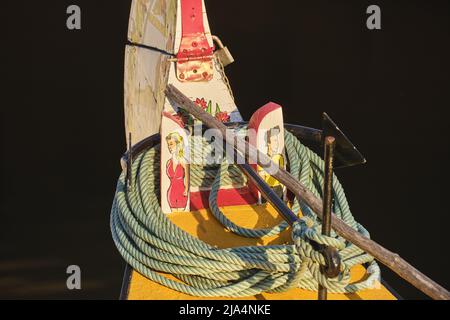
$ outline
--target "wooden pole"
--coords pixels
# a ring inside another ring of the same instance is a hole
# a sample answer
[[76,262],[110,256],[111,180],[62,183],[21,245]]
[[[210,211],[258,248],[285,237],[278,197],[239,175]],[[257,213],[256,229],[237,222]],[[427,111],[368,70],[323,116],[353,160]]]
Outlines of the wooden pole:
[[[232,146],[244,155],[244,158],[263,167],[277,168],[278,170],[270,171],[274,177],[301,199],[321,218],[323,210],[322,205],[322,201],[319,199],[294,177],[290,173],[274,164],[268,156],[261,152],[241,138],[235,135],[222,123],[206,112],[187,97],[172,85],[168,85],[166,89],[166,95],[171,103],[187,111],[200,120],[208,127],[219,131],[226,143]],[[332,213],[331,226],[341,236],[369,254],[396,273],[405,280],[427,295],[434,299],[441,300],[450,300],[450,293],[444,288],[422,273],[407,262],[397,254],[386,249],[374,241],[365,237],[353,229]]]

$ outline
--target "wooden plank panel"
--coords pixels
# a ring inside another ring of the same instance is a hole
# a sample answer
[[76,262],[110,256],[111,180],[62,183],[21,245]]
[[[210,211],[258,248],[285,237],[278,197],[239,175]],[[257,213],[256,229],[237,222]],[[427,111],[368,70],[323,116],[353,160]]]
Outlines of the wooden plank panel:
[[132,132],[132,142],[135,144],[147,137],[160,131],[160,127],[163,107],[165,100],[164,90],[167,82],[170,63],[167,60],[167,56],[158,52],[134,46],[126,46],[124,78],[124,93],[125,133],[128,141],[128,133]]
[[174,53],[174,43],[176,23],[177,8],[178,0],[133,0],[131,6],[128,31],[128,40],[133,43],[153,47],[170,53]]

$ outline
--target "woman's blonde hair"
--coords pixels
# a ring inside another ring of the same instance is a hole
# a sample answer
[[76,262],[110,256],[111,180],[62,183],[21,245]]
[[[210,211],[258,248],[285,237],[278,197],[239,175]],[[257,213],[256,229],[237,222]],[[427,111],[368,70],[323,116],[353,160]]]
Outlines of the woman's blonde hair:
[[184,159],[184,146],[183,137],[177,132],[171,132],[173,133],[169,133],[166,137],[166,141],[171,140],[175,141],[178,151],[177,157],[181,160]]

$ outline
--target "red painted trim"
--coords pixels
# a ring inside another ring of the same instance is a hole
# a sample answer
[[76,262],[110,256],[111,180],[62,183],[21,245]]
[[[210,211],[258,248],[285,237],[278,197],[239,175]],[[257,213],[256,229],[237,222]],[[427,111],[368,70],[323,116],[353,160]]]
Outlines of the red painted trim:
[[181,27],[182,31],[180,47],[177,56],[178,59],[189,58],[197,58],[205,56],[212,55],[214,49],[209,44],[206,38],[203,17],[203,4],[202,0],[181,0],[181,21],[182,25]]
[[[248,124],[248,128],[252,128],[258,131],[261,123],[264,118],[265,117],[271,112],[277,109],[282,108],[281,105],[279,105],[273,102],[270,102],[259,108],[256,112],[254,112]],[[254,145],[257,141],[253,141]]]
[[[223,189],[219,190],[217,200],[219,207],[227,206],[240,205],[245,205],[257,203],[257,199],[247,186],[241,188],[227,189]],[[209,208],[209,199],[210,191],[199,191],[195,192],[190,192],[190,210],[192,211],[202,209]]]
[[189,35],[197,33],[204,33],[203,17],[202,10],[202,0],[181,0],[181,6],[182,28],[182,35]]

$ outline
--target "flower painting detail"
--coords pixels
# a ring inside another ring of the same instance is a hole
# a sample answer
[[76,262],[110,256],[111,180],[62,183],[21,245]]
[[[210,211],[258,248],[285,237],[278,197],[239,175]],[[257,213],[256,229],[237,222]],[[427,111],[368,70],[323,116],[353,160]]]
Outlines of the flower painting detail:
[[[204,98],[197,98],[195,101],[196,104],[204,110],[206,111],[207,107],[208,109],[208,104]],[[210,102],[211,104],[211,101]]]
[[230,117],[228,113],[226,112],[219,112],[215,114],[215,118],[220,121],[224,123],[230,121]]
[[[230,121],[230,117],[229,113],[225,111],[221,111],[220,107],[218,103],[215,104],[214,113],[213,110],[213,104],[212,100],[207,101],[204,97],[200,98],[196,98],[194,101],[197,106],[201,108],[205,111],[213,116],[218,120],[225,123]],[[183,126],[190,125],[194,125],[198,121],[193,116],[183,109],[179,109],[177,113],[173,115]]]

